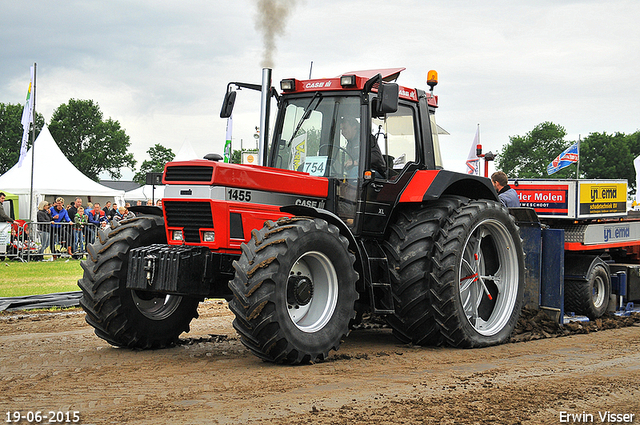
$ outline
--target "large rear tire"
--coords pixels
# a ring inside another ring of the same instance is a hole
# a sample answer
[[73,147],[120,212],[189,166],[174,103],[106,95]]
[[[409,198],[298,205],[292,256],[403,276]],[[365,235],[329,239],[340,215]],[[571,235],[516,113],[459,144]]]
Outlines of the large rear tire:
[[94,244],[88,245],[88,258],[80,263],[85,272],[78,283],[83,292],[80,304],[86,313],[86,321],[95,328],[96,335],[113,345],[140,349],[161,348],[174,345],[182,332],[188,332],[191,320],[197,316],[198,298],[131,290],[126,288],[129,251],[133,248],[159,243],[166,243],[163,218],[154,216],[141,216],[125,222],[115,229],[99,230]]
[[348,240],[339,233],[338,228],[321,219],[296,217],[279,219],[276,223],[268,221],[261,230],[253,230],[251,239],[241,247],[243,252],[238,261],[234,262],[236,273],[229,286],[234,295],[229,307],[236,316],[233,325],[241,337],[241,342],[254,354],[266,361],[294,364],[311,362],[325,359],[331,349],[337,350],[343,337],[349,333],[349,324],[356,316],[355,303],[358,298],[356,283],[358,276],[354,269],[355,256],[348,250]]
[[390,227],[390,233],[383,246],[387,255],[390,270],[395,313],[387,316],[387,321],[393,331],[394,336],[404,343],[412,343],[416,345],[439,345],[442,339],[432,309],[430,297],[430,273],[434,242],[444,222],[461,203],[461,199],[444,197],[439,200],[426,206],[422,205],[401,211],[395,221]]
[[524,282],[524,258],[518,229],[508,211],[499,202],[484,200],[471,200],[454,212],[443,227],[435,245],[432,278],[432,298],[434,313],[443,337],[451,346],[472,348],[499,344],[508,340],[518,320],[523,300]]

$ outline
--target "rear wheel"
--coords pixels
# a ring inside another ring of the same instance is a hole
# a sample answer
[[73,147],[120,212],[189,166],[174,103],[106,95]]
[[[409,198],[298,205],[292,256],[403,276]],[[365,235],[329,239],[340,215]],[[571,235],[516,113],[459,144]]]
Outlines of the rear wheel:
[[175,344],[180,334],[189,331],[189,324],[197,314],[198,298],[126,289],[129,252],[132,248],[166,242],[163,219],[155,216],[142,216],[131,220],[115,229],[99,230],[94,244],[88,245],[88,258],[80,263],[85,271],[78,283],[83,292],[80,304],[86,312],[86,321],[95,328],[95,334],[113,345],[134,348],[161,348]]
[[240,335],[242,343],[257,356],[268,361],[294,364],[325,359],[331,349],[337,350],[343,337],[349,332],[349,323],[356,317],[355,304],[358,297],[355,284],[358,276],[354,269],[355,256],[349,252],[347,239],[340,235],[338,228],[320,219],[295,217],[281,219],[276,222],[268,221],[260,231],[254,230],[251,240],[242,246],[243,254],[234,264],[236,275],[229,285],[234,295],[229,307],[236,316],[233,325]]
[[429,293],[430,286],[429,275],[431,268],[434,241],[446,219],[461,202],[458,198],[444,198],[431,204],[401,211],[396,220],[390,227],[391,231],[383,246],[387,254],[391,276],[395,313],[386,317],[388,324],[392,327],[394,336],[404,343],[412,343],[418,345],[438,345],[442,340],[433,313]]
[[522,306],[524,283],[524,263],[522,247],[517,227],[513,219],[502,205],[493,201],[479,200],[468,202],[450,216],[437,241],[434,254],[431,291],[434,313],[442,334],[450,345],[462,347],[479,347],[503,343],[508,339],[516,324]]

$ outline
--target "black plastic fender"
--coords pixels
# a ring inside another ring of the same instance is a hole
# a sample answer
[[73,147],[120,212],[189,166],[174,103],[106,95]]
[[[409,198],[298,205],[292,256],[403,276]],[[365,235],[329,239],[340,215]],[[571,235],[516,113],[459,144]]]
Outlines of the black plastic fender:
[[565,271],[564,278],[571,280],[582,280],[587,281],[594,267],[600,263],[610,275],[610,270],[608,264],[603,261],[601,257],[595,255],[565,254]]

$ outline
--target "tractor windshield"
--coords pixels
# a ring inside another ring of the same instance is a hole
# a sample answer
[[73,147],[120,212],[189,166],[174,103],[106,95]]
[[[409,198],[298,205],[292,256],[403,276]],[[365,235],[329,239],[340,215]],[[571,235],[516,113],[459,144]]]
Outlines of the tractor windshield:
[[274,152],[272,151],[272,166],[283,169],[301,171],[317,176],[334,177],[356,177],[359,173],[358,164],[360,155],[359,145],[360,98],[356,96],[330,96],[318,92],[314,96],[283,99],[282,115],[276,128]]

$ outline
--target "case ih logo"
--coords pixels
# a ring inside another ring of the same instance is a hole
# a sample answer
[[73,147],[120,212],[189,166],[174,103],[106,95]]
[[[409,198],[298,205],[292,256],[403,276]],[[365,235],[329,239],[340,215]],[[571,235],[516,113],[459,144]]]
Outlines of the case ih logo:
[[306,83],[304,87],[305,89],[322,88],[327,88],[331,86],[331,81],[325,81],[327,82],[321,81],[317,81],[319,82],[312,82]]
[[416,93],[414,90],[410,90],[410,91],[404,89],[400,89],[399,92],[399,96],[409,97],[410,98],[415,100],[416,99],[417,99]]

